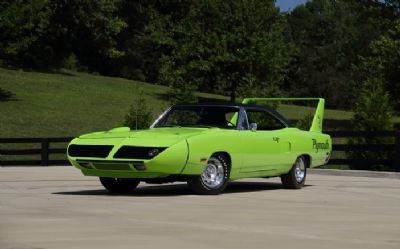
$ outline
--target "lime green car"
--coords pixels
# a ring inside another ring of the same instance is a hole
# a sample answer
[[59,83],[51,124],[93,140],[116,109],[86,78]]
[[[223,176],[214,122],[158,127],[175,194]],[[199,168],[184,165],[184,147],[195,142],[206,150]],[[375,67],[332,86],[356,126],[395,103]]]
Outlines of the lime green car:
[[[136,188],[140,181],[148,183],[165,183],[179,181],[186,181],[191,189],[198,194],[219,194],[225,189],[229,181],[249,177],[280,177],[284,187],[298,189],[305,185],[307,168],[317,167],[327,163],[331,153],[331,137],[322,133],[322,123],[324,111],[324,99],[308,99],[248,98],[241,104],[190,104],[173,106],[163,113],[147,130],[131,130],[127,127],[120,127],[108,131],[86,134],[72,140],[68,147],[68,157],[72,165],[81,170],[84,175],[99,177],[102,184],[109,191],[115,193],[126,193]],[[253,104],[264,100],[273,101],[288,100],[319,101],[309,132],[294,127],[281,115],[271,108]]]

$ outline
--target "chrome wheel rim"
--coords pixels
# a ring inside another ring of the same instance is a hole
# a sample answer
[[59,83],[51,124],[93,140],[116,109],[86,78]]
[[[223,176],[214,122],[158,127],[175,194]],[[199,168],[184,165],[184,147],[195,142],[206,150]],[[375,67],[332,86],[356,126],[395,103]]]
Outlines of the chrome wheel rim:
[[295,167],[295,176],[297,183],[302,183],[305,177],[305,164],[303,160],[302,159],[298,159],[296,162]]
[[222,163],[218,160],[211,158],[208,162],[206,167],[202,173],[201,175],[201,179],[204,185],[208,187],[209,188],[214,189],[219,187],[223,184],[224,180],[224,169]]

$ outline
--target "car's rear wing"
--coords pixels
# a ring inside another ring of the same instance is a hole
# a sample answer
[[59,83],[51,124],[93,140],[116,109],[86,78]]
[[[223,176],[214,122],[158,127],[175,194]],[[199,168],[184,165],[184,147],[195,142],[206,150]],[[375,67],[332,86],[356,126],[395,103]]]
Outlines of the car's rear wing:
[[242,102],[244,104],[248,104],[252,103],[256,104],[261,102],[270,101],[318,101],[318,104],[309,130],[313,132],[322,132],[322,127],[324,115],[324,108],[325,100],[322,98],[244,98]]

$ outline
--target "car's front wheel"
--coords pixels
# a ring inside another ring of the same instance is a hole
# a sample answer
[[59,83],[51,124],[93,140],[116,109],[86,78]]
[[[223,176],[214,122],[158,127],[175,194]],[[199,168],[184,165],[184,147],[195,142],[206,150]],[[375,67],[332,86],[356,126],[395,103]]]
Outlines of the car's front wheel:
[[229,165],[228,161],[224,155],[220,154],[213,155],[208,161],[207,165],[201,175],[197,176],[189,176],[188,181],[188,185],[190,189],[194,192],[198,194],[207,195],[215,195],[221,193],[226,187],[228,183],[229,179]]
[[101,183],[109,192],[122,194],[123,193],[128,193],[132,191],[137,187],[140,182],[140,181],[136,179],[122,178],[117,178],[101,177],[99,178]]
[[299,156],[289,172],[286,174],[281,176],[281,180],[284,187],[291,189],[299,189],[303,187],[305,183],[306,177],[307,163],[304,157],[303,156]]

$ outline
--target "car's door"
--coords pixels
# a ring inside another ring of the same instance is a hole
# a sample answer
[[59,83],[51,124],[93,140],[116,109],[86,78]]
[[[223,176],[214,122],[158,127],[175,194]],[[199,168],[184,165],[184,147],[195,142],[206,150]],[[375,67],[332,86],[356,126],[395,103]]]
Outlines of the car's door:
[[283,135],[287,126],[281,120],[266,110],[258,108],[246,108],[246,112],[249,125],[249,129],[241,131],[241,136],[242,138],[240,142],[243,149],[243,160],[240,172],[245,173],[267,171],[275,170],[285,164],[285,153],[290,152],[289,143]]

